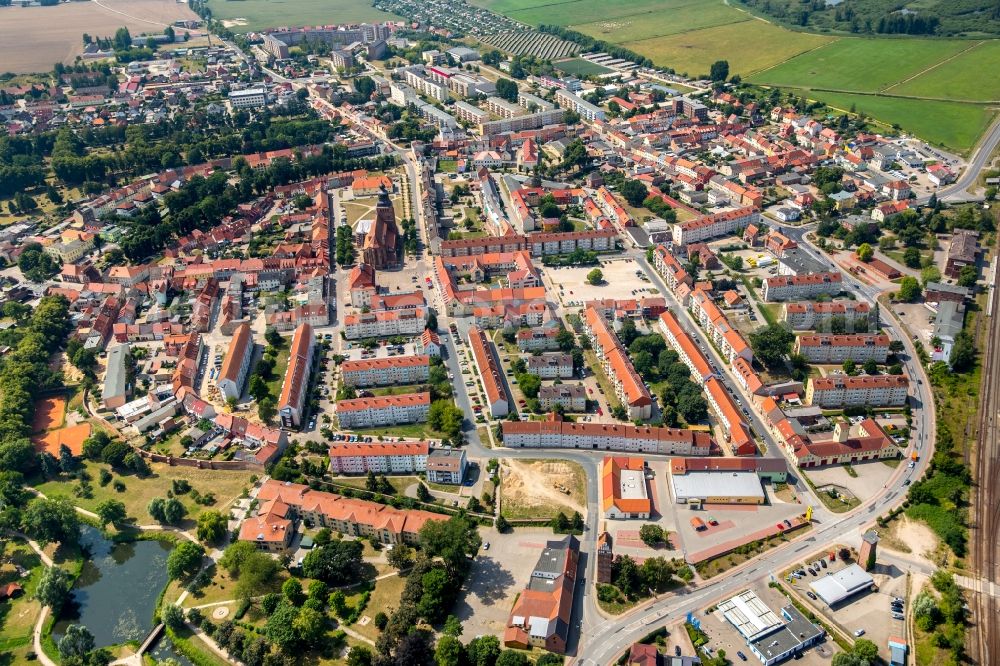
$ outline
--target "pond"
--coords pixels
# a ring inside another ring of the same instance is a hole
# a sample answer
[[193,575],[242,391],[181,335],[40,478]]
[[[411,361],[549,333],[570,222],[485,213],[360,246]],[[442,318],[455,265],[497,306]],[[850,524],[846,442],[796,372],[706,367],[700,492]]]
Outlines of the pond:
[[[166,563],[167,556],[172,547],[170,543],[156,540],[142,540],[126,543],[112,543],[99,530],[85,525],[82,529],[81,545],[90,554],[73,589],[71,606],[53,627],[52,635],[57,644],[70,624],[83,624],[94,635],[96,647],[106,647],[130,641],[142,641],[153,627],[153,616],[160,593],[167,584]],[[188,660],[176,652],[165,635],[150,652],[159,660],[173,658],[186,666],[191,665]]]

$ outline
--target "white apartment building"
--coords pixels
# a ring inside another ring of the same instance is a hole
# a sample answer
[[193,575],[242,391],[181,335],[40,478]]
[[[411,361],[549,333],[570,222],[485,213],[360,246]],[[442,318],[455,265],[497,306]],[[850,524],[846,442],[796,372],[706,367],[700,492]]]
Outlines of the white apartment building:
[[259,108],[266,107],[268,102],[268,96],[267,89],[262,87],[234,91],[230,92],[228,96],[229,101],[233,109]]
[[820,302],[807,301],[786,303],[782,309],[782,318],[794,330],[817,330],[828,326],[834,318],[841,318],[849,331],[855,323],[863,321],[870,326],[873,322],[869,320],[872,309],[868,303],[859,301],[844,300],[842,301]]
[[858,406],[887,407],[899,407],[906,403],[909,384],[908,378],[902,375],[857,376],[838,375],[810,379],[806,392],[806,403],[826,408],[838,408]]
[[744,228],[749,225],[758,223],[760,218],[759,212],[754,207],[744,207],[737,209],[704,216],[686,222],[675,224],[673,228],[673,241],[675,247],[683,247],[689,244],[731,234],[740,228]]
[[572,355],[564,353],[547,353],[536,356],[529,356],[526,363],[528,373],[535,375],[542,379],[568,379],[573,377],[573,366]]
[[660,427],[554,421],[504,421],[502,425],[504,446],[511,448],[564,448],[637,452],[682,456],[710,455],[712,440],[710,434],[691,430]]
[[782,275],[770,277],[764,280],[762,292],[765,301],[780,301],[810,299],[822,294],[834,296],[843,290],[843,279],[840,272],[822,272],[797,275]]
[[489,120],[489,112],[464,101],[457,101],[452,107],[455,116],[460,120],[478,125]]
[[884,364],[888,355],[889,339],[887,335],[880,334],[830,335],[800,335],[796,340],[794,352],[803,355],[809,363],[832,364],[840,364],[849,359],[859,364],[872,360]]
[[346,339],[350,340],[374,337],[389,337],[399,335],[420,335],[424,329],[426,322],[426,311],[420,308],[415,309],[372,312],[346,315],[344,319],[344,330]]
[[585,387],[579,384],[558,384],[560,385],[545,386],[539,387],[538,400],[543,410],[550,412],[558,405],[568,412],[580,413],[586,411],[587,395]]
[[427,381],[429,377],[430,357],[425,355],[412,355],[410,356],[397,356],[382,358],[344,361],[340,368],[343,383],[350,386],[360,387],[414,384]]
[[429,392],[341,400],[337,403],[336,410],[340,427],[345,429],[354,428],[368,428],[395,425],[403,423],[414,423],[426,421],[431,401]]
[[606,116],[604,110],[597,106],[586,101],[569,90],[559,88],[555,90],[555,98],[562,108],[572,110],[579,114],[581,117],[590,121],[599,120],[604,120]]
[[426,468],[427,480],[432,483],[438,483],[456,485],[462,484],[467,466],[466,452],[462,449],[446,448],[436,448],[431,451],[427,461]]
[[447,85],[433,81],[421,75],[419,71],[411,69],[405,70],[405,81],[409,85],[418,93],[441,102],[447,101],[450,97]]
[[548,125],[563,123],[565,113],[563,109],[550,109],[550,110],[493,121],[481,123],[479,127],[480,134],[484,136],[542,128]]
[[330,448],[330,471],[335,474],[366,474],[370,472],[377,474],[414,474],[426,471],[430,445],[426,442],[402,442],[398,443],[338,443]]
[[496,96],[487,97],[486,103],[486,107],[489,112],[501,118],[512,118],[524,114],[524,109],[518,105]]

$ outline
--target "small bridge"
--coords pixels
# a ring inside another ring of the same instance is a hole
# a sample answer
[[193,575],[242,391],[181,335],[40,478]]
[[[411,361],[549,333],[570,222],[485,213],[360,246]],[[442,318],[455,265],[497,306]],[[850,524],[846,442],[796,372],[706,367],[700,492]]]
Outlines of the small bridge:
[[162,622],[153,628],[142,643],[135,654],[113,662],[110,666],[143,666],[143,656],[152,646],[164,631],[165,625]]

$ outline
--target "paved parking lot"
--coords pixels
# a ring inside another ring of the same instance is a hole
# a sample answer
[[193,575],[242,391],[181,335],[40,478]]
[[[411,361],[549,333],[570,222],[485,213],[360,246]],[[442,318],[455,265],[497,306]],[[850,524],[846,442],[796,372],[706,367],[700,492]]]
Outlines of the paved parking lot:
[[469,638],[485,634],[502,635],[509,613],[517,595],[522,591],[529,578],[534,564],[547,541],[555,538],[549,528],[523,528],[507,534],[501,534],[491,527],[480,531],[484,545],[490,542],[490,550],[482,550],[475,559],[462,594],[457,603],[454,613],[463,623],[465,636]]
[[845,488],[863,502],[878,493],[888,481],[895,469],[880,461],[870,461],[851,465],[858,477],[850,476],[845,468],[839,465],[832,465],[807,471],[808,477],[817,488],[832,484]]
[[[600,266],[560,267],[539,267],[548,286],[550,295],[556,295],[563,306],[570,307],[571,303],[581,305],[586,300],[610,298],[617,299],[637,298],[659,295],[654,286],[636,275],[636,271],[642,271],[639,265],[634,259],[605,259]],[[604,283],[597,286],[590,285],[587,281],[587,276],[594,268],[600,268],[604,277]]]

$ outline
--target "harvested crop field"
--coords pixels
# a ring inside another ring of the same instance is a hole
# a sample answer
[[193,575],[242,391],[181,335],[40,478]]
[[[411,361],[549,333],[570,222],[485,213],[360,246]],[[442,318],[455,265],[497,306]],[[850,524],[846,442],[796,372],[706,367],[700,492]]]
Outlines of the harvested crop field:
[[0,44],[10,45],[19,44],[21,48],[5,48],[0,71],[19,73],[49,71],[56,62],[71,63],[82,51],[82,34],[87,33],[93,36],[112,36],[119,27],[127,27],[133,35],[162,32],[163,28],[177,20],[199,20],[187,4],[169,0],[99,0],[100,4],[94,1],[64,3],[49,7],[0,7]]
[[506,519],[532,519],[549,520],[561,511],[568,516],[577,511],[586,516],[586,478],[583,469],[575,463],[559,460],[519,460],[511,459],[503,461],[501,469],[501,511]]

